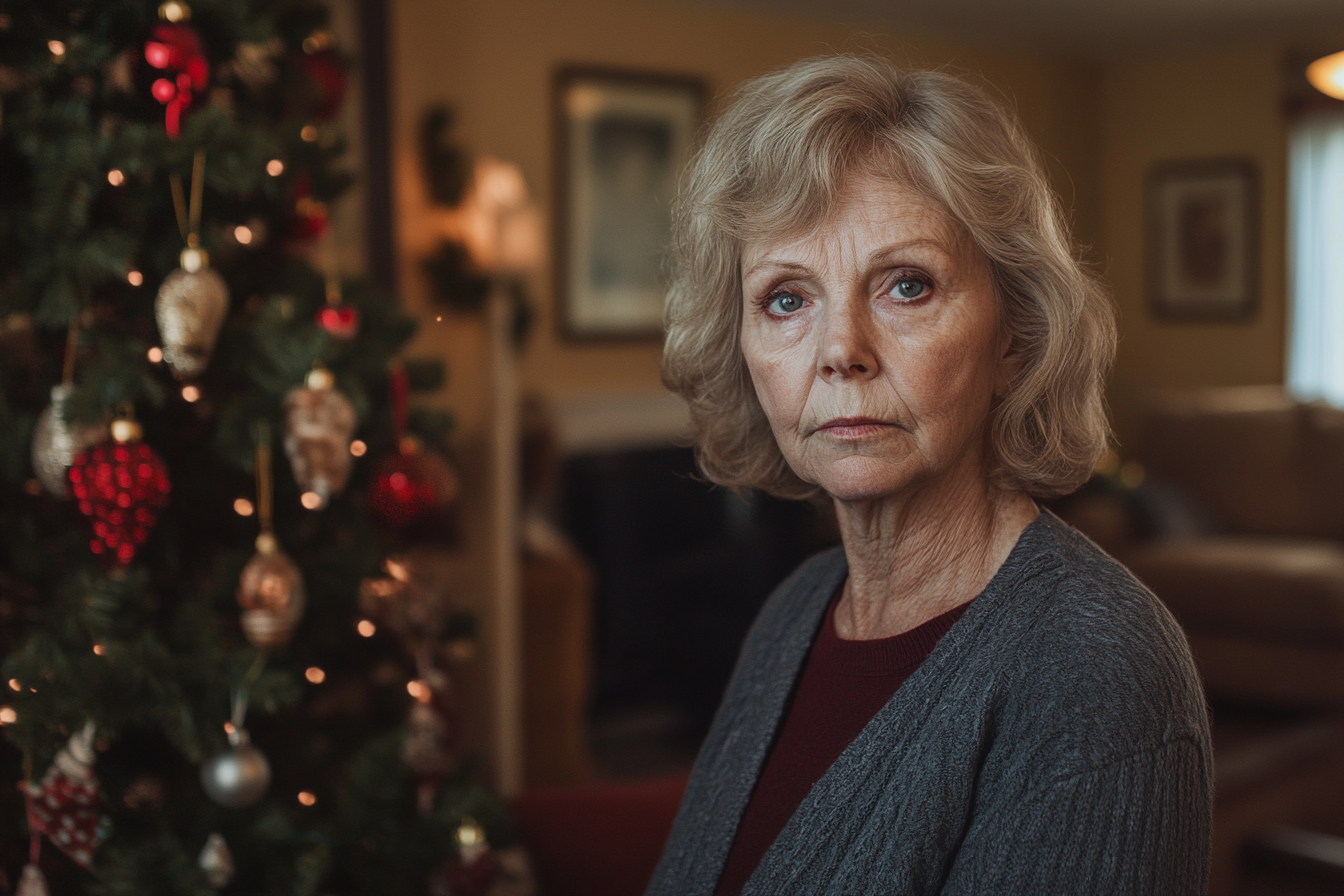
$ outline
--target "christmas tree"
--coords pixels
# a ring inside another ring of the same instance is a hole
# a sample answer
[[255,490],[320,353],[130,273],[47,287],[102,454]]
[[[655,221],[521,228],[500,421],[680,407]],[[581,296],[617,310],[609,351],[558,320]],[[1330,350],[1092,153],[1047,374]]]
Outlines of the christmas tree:
[[0,753],[0,892],[72,894],[378,894],[483,892],[509,834],[502,811],[455,750],[450,667],[470,651],[471,619],[452,612],[450,590],[426,556],[451,512],[453,473],[438,451],[448,420],[407,408],[407,393],[440,384],[441,366],[398,359],[415,326],[389,299],[317,260],[329,209],[352,179],[341,166],[345,145],[334,122],[350,64],[332,39],[323,5],[306,0],[8,0],[0,10]]

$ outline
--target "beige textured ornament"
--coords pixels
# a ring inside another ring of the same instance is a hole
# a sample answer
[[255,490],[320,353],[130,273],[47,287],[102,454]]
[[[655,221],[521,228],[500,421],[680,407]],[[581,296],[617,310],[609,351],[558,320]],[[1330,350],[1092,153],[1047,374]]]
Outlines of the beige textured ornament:
[[39,867],[31,863],[23,867],[21,878],[14,896],[51,896],[45,877]]
[[286,427],[284,447],[297,483],[303,490],[318,495],[317,507],[325,506],[330,498],[341,493],[347,484],[354,463],[349,447],[357,422],[355,409],[346,396],[334,388],[334,379],[327,370],[317,369],[309,373],[305,386],[291,390],[285,399]]
[[48,492],[58,497],[68,497],[69,491],[68,470],[77,454],[102,440],[106,432],[106,427],[92,424],[70,424],[65,419],[65,407],[72,388],[64,383],[51,388],[51,404],[39,416],[35,426],[31,450],[32,465],[36,476]]
[[244,633],[250,643],[259,650],[273,650],[288,643],[303,613],[305,603],[304,586],[301,572],[291,559],[280,550],[274,537],[266,532],[257,537],[257,551],[242,570],[236,598],[243,610],[241,622]]
[[203,373],[208,363],[229,305],[229,293],[223,278],[208,266],[207,254],[199,248],[189,248],[182,251],[181,267],[168,275],[159,289],[155,307],[156,318],[163,343],[164,360],[178,378],[191,378]]
[[222,835],[213,831],[208,837],[198,858],[198,865],[205,874],[212,887],[222,889],[230,883],[235,873],[234,859],[228,846]]
[[402,757],[407,766],[417,775],[447,774],[453,769],[455,762],[451,747],[454,735],[448,717],[438,709],[428,704],[416,701],[412,703],[407,722],[407,732],[402,749]]

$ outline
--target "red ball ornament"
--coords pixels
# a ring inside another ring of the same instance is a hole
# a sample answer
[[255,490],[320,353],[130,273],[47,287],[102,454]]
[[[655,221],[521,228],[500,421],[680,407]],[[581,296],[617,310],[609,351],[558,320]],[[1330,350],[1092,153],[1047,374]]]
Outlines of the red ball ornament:
[[306,97],[310,104],[310,116],[319,122],[330,121],[338,112],[346,94],[348,79],[346,65],[334,49],[323,49],[303,56],[299,62],[299,67],[307,77],[312,89],[311,94]]
[[167,505],[171,485],[166,465],[150,447],[140,441],[141,427],[132,420],[122,419],[111,424],[112,438],[78,454],[69,472],[72,493],[81,512],[91,519],[94,535],[89,548],[109,566],[124,566],[131,562],[140,544],[144,543],[157,519],[157,511]]
[[436,452],[424,449],[415,438],[402,438],[399,452],[384,459],[377,466],[369,493],[369,508],[376,521],[397,535],[437,521],[447,522],[448,513],[458,493],[458,480],[447,461]]
[[317,322],[336,340],[348,340],[357,335],[360,321],[360,316],[358,310],[350,306],[342,305],[327,305],[317,312],[316,317]]
[[289,223],[289,238],[295,243],[305,243],[315,240],[323,235],[328,228],[329,222],[328,210],[325,203],[313,198],[311,183],[306,174],[296,178],[293,189],[293,215]]

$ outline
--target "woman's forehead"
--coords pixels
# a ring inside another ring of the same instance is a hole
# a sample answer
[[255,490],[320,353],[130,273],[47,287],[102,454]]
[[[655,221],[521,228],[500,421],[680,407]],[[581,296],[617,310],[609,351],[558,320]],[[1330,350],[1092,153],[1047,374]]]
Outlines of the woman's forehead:
[[885,246],[921,246],[938,249],[953,255],[963,253],[971,244],[965,229],[948,214],[943,205],[912,186],[895,179],[863,173],[847,179],[829,207],[814,213],[808,221],[776,222],[774,230],[759,221],[741,241],[741,265],[745,272],[765,260],[802,259],[810,255],[849,250],[879,251]]

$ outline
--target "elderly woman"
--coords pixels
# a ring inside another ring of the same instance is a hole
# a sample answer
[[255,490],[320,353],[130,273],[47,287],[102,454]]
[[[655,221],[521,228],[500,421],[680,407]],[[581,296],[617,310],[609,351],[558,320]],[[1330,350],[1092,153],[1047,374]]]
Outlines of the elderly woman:
[[1107,295],[1078,260],[1036,154],[1014,118],[977,90],[945,73],[899,71],[878,59],[835,57],[805,61],[747,84],[712,130],[691,168],[676,218],[679,271],[668,298],[664,380],[690,403],[703,473],[719,484],[834,504],[844,547],[812,558],[776,590],[751,629],[649,891],[653,894],[1190,894],[1204,891],[1210,839],[1211,765],[1205,704],[1184,638],[1169,614],[1128,572],[1035,501],[1071,491],[1087,477],[1109,438],[1101,390],[1116,338]]

